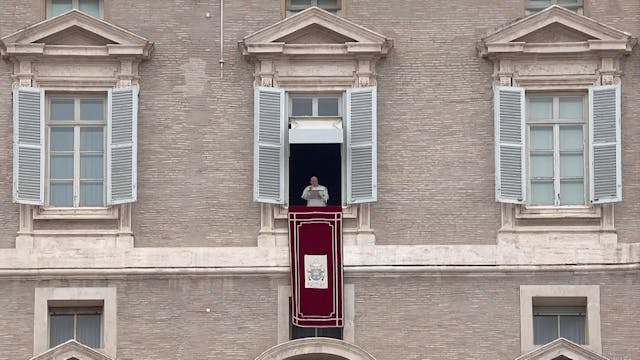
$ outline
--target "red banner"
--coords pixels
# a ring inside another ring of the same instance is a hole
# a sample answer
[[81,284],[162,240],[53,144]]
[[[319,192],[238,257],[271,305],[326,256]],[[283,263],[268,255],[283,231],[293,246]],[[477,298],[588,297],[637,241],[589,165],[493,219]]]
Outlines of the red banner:
[[342,210],[340,206],[315,207],[297,206],[289,206],[289,230],[292,288],[292,321],[294,325],[305,327],[343,327],[343,301],[342,244],[341,240],[342,230]]

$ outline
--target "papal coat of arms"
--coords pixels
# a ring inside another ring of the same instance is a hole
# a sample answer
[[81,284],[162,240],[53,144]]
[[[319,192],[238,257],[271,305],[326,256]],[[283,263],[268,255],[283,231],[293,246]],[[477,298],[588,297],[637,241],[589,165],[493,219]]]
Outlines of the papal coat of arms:
[[327,255],[305,255],[304,258],[305,280],[305,288],[328,289],[327,268]]

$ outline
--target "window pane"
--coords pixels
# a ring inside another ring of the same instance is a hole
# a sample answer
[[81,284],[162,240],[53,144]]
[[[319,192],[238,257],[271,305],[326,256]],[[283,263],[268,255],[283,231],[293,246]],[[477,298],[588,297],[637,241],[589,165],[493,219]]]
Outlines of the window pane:
[[50,185],[50,198],[49,203],[51,206],[68,207],[73,206],[73,182],[59,182],[53,183],[53,181]]
[[552,182],[532,181],[531,184],[531,201],[532,205],[554,205],[554,191]]
[[78,314],[77,317],[77,340],[81,343],[94,348],[99,348],[101,344],[101,314]]
[[325,9],[335,9],[340,7],[339,5],[339,1],[337,0],[317,0],[318,7]]
[[104,189],[103,182],[87,181],[80,181],[80,206],[104,206],[104,198],[103,193]]
[[529,102],[529,120],[536,120],[553,119],[553,98],[531,98]]
[[81,179],[103,179],[103,155],[98,155],[90,154],[92,155],[81,154],[80,165],[80,175]]
[[49,13],[51,17],[61,14],[72,9],[72,0],[50,0],[50,4]]
[[559,146],[561,151],[566,150],[583,150],[583,140],[582,127],[580,126],[578,127],[564,126],[560,128],[560,142]]
[[54,121],[57,120],[74,120],[74,99],[58,98],[52,98],[51,101],[50,115],[50,119]]
[[50,179],[73,179],[74,175],[74,169],[73,154],[63,155],[50,155]]
[[551,3],[551,0],[527,0],[527,7],[528,9],[533,8],[539,9],[548,7]]
[[585,344],[585,320],[584,316],[560,316],[560,336],[572,341],[578,344]]
[[553,159],[553,155],[531,155],[531,168],[530,170],[532,178],[543,177],[553,177],[553,171],[554,164]]
[[530,130],[530,146],[531,150],[553,150],[553,127],[532,127]]
[[100,17],[100,0],[79,0],[79,10],[91,15],[95,17]]
[[51,314],[49,318],[50,326],[49,333],[50,331],[49,348],[54,347],[67,341],[73,339],[74,333],[74,328],[73,330],[74,322],[73,315],[69,314],[57,315]]
[[533,317],[534,327],[534,345],[542,345],[552,341],[558,338],[558,329],[557,316],[542,316],[538,315]]
[[290,0],[291,5],[296,6],[310,6],[312,0]]
[[292,116],[313,116],[313,100],[310,98],[292,98]]
[[338,98],[318,98],[318,116],[338,116]]
[[104,99],[80,99],[80,120],[95,121],[104,121]]
[[570,181],[561,181],[560,186],[560,205],[585,205],[584,196],[584,184],[582,180],[572,180]]
[[71,127],[55,127],[51,128],[50,143],[50,149],[53,151],[73,151],[74,147],[74,129]]
[[570,154],[572,155],[560,154],[560,177],[583,177],[584,170],[583,169],[583,158],[582,154],[578,155]]
[[557,0],[557,4],[563,6],[577,6],[581,4],[581,1],[579,0]]
[[559,97],[559,115],[560,119],[572,119],[579,120],[583,119],[583,97]]
[[103,151],[104,143],[103,132],[103,128],[99,127],[83,127],[80,131],[80,151]]

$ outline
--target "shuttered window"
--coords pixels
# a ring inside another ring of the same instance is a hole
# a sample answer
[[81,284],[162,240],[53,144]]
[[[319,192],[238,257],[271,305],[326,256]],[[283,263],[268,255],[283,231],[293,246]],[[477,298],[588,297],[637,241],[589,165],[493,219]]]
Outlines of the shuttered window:
[[[285,91],[279,88],[256,87],[254,103],[254,200],[260,202],[282,204],[286,202],[286,191],[285,173],[292,171],[286,168],[285,158],[286,148],[289,144],[288,131],[290,113],[292,119],[311,118],[340,118],[343,111],[342,97],[335,95],[292,95],[289,108],[285,108]],[[351,204],[373,202],[377,199],[376,133],[377,119],[375,87],[349,89],[344,96],[346,105],[344,121],[346,140],[344,144],[345,156],[341,159],[347,174],[343,183],[347,191],[346,203]],[[339,139],[333,143],[340,143],[342,139],[342,132]],[[320,139],[317,143],[331,143]],[[324,129],[316,128],[316,131],[320,132]]]
[[501,202],[522,203],[539,206],[576,206],[621,201],[622,197],[620,149],[621,145],[620,126],[620,85],[590,87],[588,100],[583,94],[558,94],[532,93],[527,95],[525,103],[524,88],[498,87],[495,94],[496,184],[496,199]]
[[48,94],[45,101],[44,89],[21,87],[14,89],[14,201],[18,203],[66,208],[95,207],[136,201],[137,129],[138,90],[134,87],[110,90],[107,97],[99,95],[88,95]]

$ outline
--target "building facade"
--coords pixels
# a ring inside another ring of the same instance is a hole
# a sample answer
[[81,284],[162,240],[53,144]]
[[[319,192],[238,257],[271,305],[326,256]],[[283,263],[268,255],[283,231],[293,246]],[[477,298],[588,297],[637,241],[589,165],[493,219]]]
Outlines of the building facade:
[[[0,0],[0,238],[0,359],[251,359],[378,359],[632,360],[640,358],[640,123],[640,49],[640,2],[630,0],[386,1],[376,0],[187,0],[165,1],[83,0]],[[311,176],[327,187],[330,207],[341,207],[343,327],[307,328],[292,326],[289,218]]]

